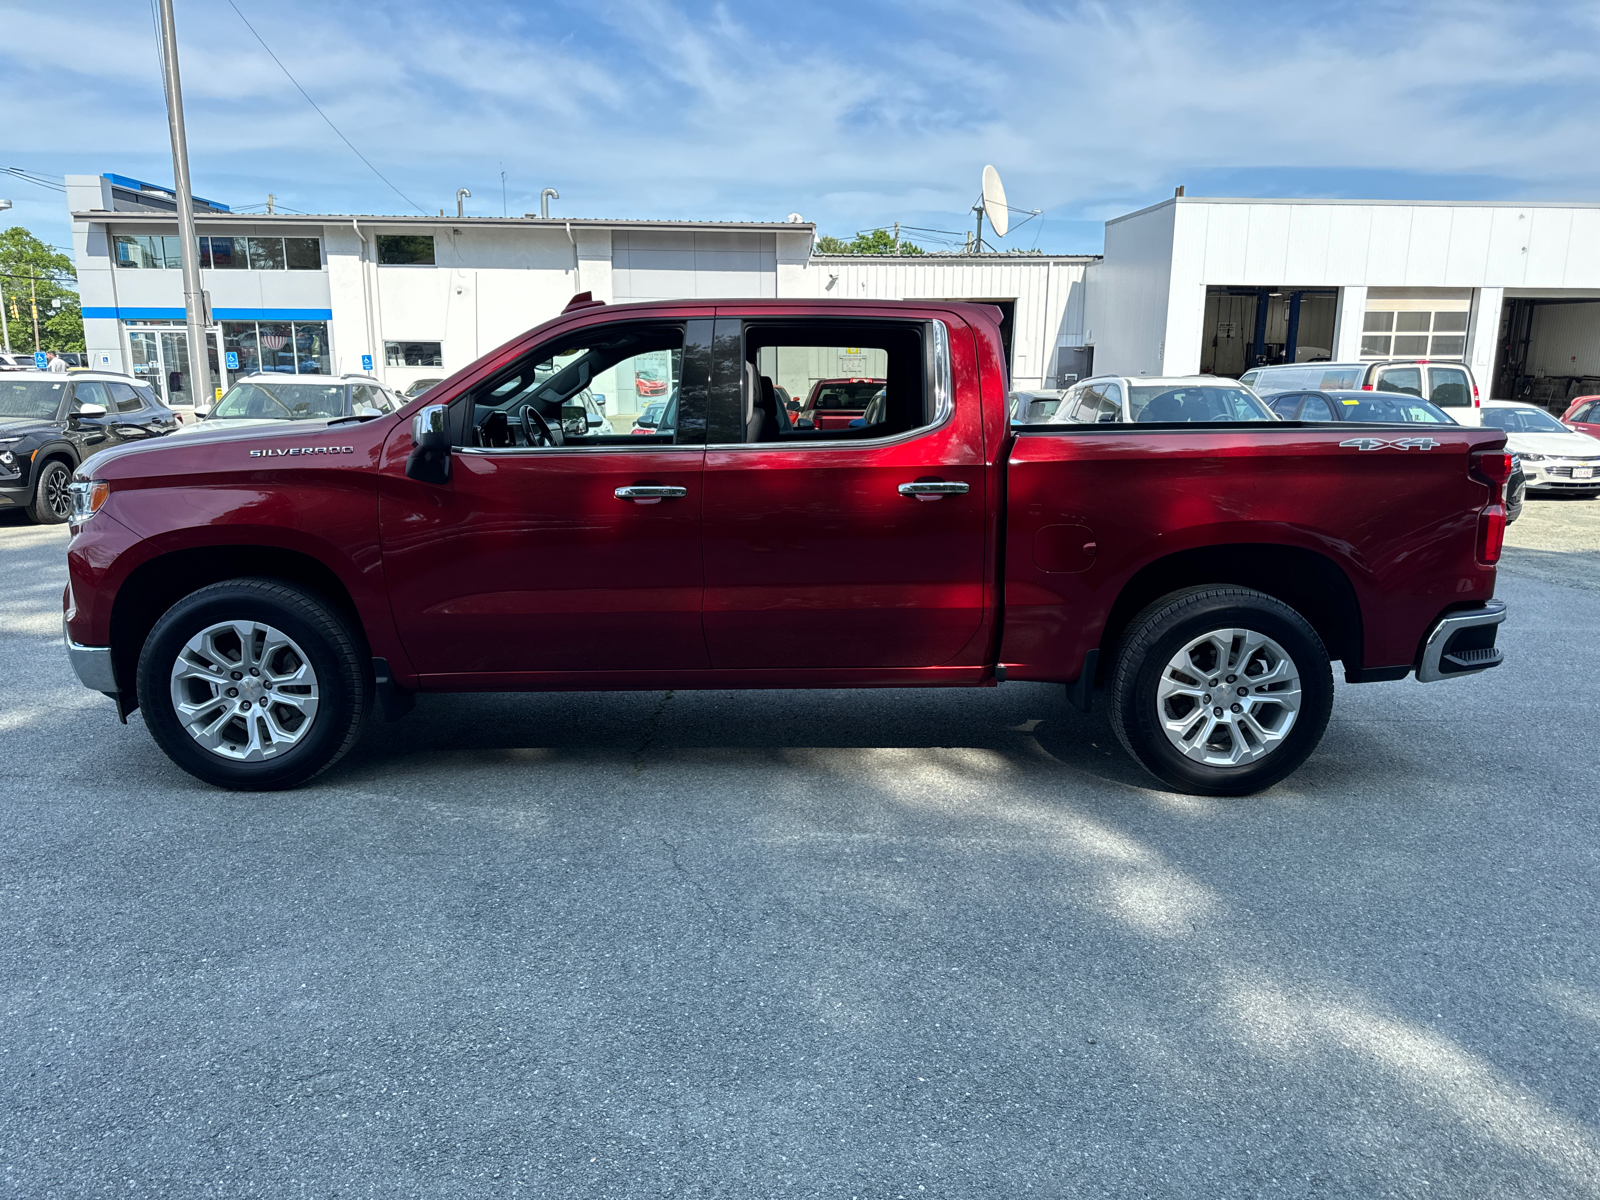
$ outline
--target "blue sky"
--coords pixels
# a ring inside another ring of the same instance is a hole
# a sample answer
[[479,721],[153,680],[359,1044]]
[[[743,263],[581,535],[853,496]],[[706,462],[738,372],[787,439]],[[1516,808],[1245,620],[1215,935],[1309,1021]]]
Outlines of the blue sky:
[[[453,209],[455,188],[471,188],[468,212],[485,215],[506,211],[535,211],[541,187],[559,188],[554,214],[586,217],[779,219],[796,210],[838,236],[889,222],[964,231],[984,163],[998,167],[1014,206],[1045,210],[999,246],[1097,252],[1105,219],[1169,196],[1180,182],[1190,195],[1583,200],[1600,198],[1600,5],[1520,3],[1198,3],[865,3],[705,4],[626,0],[533,4],[395,0],[382,6],[323,0],[236,0],[276,53],[362,152],[422,210]],[[48,175],[112,172],[168,183],[172,175],[151,14],[143,3],[0,4],[6,138],[0,163]],[[416,212],[334,137],[226,4],[176,0],[195,191],[238,207],[265,200],[309,212]],[[69,231],[61,195],[0,176],[12,219],[63,245]]]

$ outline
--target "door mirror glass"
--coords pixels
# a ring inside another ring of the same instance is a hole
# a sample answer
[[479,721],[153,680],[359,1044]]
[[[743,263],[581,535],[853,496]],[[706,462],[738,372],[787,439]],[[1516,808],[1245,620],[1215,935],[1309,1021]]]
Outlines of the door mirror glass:
[[568,436],[585,436],[589,429],[588,411],[583,404],[562,404],[560,417],[563,435]]

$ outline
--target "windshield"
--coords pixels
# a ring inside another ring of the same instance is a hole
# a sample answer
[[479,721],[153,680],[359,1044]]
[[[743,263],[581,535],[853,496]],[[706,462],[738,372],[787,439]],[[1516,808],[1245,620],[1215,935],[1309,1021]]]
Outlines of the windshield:
[[1359,386],[1365,368],[1358,366],[1333,367],[1326,364],[1267,366],[1249,373],[1240,379],[1260,395],[1296,390],[1321,390],[1355,388]]
[[65,385],[59,381],[27,380],[0,381],[0,416],[46,419],[53,419],[56,415]]
[[1410,423],[1455,424],[1455,420],[1433,403],[1400,395],[1379,395],[1375,393],[1360,393],[1356,396],[1329,397],[1342,407],[1344,419],[1354,421]]
[[1530,408],[1483,408],[1481,412],[1482,425],[1511,433],[1571,433],[1572,431],[1545,412]]
[[1131,385],[1130,390],[1130,408],[1135,421],[1145,423],[1231,422],[1271,421],[1279,419],[1253,394],[1244,388],[1213,385]]
[[241,382],[229,391],[211,412],[211,419],[256,419],[301,420],[324,419],[345,415],[344,399],[345,385],[263,382]]
[[823,381],[817,385],[812,407],[819,410],[863,410],[878,392],[884,388],[886,381],[879,379],[859,381]]

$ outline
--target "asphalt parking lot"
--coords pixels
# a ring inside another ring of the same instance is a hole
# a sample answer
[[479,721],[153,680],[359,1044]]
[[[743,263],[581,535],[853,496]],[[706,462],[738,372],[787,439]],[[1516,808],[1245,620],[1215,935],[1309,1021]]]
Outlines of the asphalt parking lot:
[[9,779],[0,802],[0,1188],[8,1196],[435,1197],[1600,1196],[1600,774],[1595,701],[1600,653],[1600,503],[1529,501],[1502,573],[1508,665],[1470,681],[1342,687],[1323,747],[1295,777],[1260,797],[1217,802],[1159,792],[1119,750],[1103,715],[1077,715],[1051,686],[1011,684],[989,691],[427,697],[311,787],[287,794],[235,795],[200,786],[71,676],[59,642],[65,532],[0,519],[0,760]]

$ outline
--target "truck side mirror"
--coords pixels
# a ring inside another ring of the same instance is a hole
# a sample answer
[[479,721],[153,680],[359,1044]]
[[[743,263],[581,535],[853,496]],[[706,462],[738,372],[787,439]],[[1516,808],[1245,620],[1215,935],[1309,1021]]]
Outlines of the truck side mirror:
[[414,416],[412,424],[413,447],[407,459],[406,476],[421,482],[443,485],[451,479],[451,440],[448,428],[448,405],[430,405],[424,407]]

